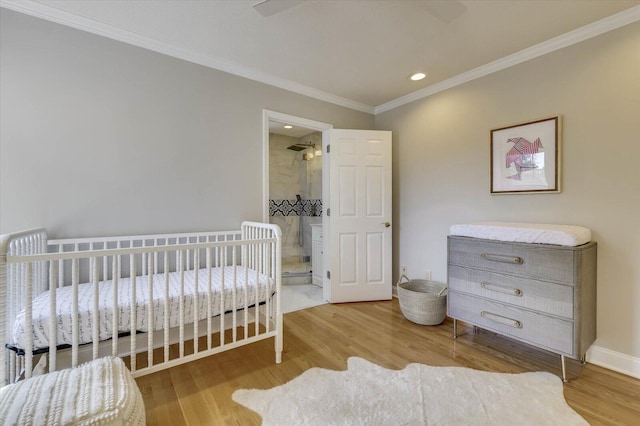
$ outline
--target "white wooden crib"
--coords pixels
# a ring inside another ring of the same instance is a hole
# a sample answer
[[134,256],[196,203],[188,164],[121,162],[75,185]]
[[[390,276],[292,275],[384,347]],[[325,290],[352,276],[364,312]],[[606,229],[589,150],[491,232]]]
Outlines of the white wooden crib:
[[244,221],[239,231],[56,240],[48,240],[44,228],[0,236],[0,387],[32,376],[35,372],[48,372],[70,367],[106,355],[124,357],[134,377],[150,373],[274,336],[276,363],[280,363],[283,345],[281,302],[281,231],[277,225]]

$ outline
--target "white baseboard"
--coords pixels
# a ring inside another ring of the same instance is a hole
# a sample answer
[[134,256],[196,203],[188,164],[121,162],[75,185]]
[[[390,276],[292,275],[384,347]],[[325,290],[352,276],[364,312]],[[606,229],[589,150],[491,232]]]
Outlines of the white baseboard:
[[640,358],[635,357],[608,349],[594,345],[588,350],[586,360],[591,363],[629,376],[640,379]]

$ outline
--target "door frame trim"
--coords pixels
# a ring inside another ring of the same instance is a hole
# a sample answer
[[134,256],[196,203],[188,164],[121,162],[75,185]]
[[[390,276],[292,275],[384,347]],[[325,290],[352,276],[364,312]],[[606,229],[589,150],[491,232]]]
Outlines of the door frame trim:
[[[323,133],[323,145],[324,147],[325,130],[333,129],[333,125],[331,124],[291,115],[266,109],[263,109],[263,186],[263,204],[262,222],[269,223],[269,122],[273,121],[284,124],[289,124],[314,130],[319,131]],[[325,169],[325,161],[323,161],[323,175],[329,171]],[[324,187],[323,189],[323,199],[324,197]]]

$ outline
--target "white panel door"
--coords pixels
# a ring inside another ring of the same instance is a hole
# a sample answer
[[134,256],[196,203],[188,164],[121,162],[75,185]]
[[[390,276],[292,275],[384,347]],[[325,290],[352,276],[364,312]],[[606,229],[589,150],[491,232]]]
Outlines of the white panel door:
[[328,229],[325,233],[325,251],[326,269],[329,273],[325,278],[329,283],[330,288],[328,300],[333,303],[362,301],[389,300],[392,296],[392,290],[391,165],[391,131],[330,130],[328,162],[329,160],[329,212],[324,222]]

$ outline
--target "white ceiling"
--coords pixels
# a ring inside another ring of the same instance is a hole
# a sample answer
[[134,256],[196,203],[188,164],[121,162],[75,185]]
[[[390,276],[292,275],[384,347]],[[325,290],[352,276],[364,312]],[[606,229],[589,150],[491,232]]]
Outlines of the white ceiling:
[[[137,0],[122,1],[44,0],[0,0],[0,5],[141,46],[359,110],[375,113],[427,94],[439,87],[450,86],[536,56],[579,40],[571,31],[588,27],[599,33],[640,19],[640,0],[322,0],[288,1],[284,9],[266,17],[251,6],[259,0],[169,1]],[[406,77],[416,71],[428,72],[428,77],[420,82],[412,82]],[[593,36],[583,30],[582,39]]]
[[269,132],[272,133],[298,138],[308,135],[317,131],[314,130],[298,126],[294,126],[290,129],[285,129],[284,124],[276,121],[269,121]]

